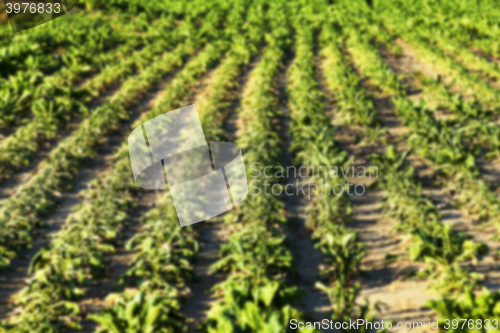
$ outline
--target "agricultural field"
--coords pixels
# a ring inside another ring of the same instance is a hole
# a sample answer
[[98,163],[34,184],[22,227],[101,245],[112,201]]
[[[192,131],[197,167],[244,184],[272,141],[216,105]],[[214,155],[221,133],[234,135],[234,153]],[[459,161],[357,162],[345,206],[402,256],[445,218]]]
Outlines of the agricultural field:
[[[0,333],[47,333],[70,332],[122,333],[143,332],[269,333],[292,332],[498,332],[500,323],[500,24],[500,7],[495,1],[361,0],[156,0],[83,0],[67,14],[38,27],[13,34],[4,7],[0,7]],[[196,106],[207,142],[234,142],[242,149],[250,193],[237,207],[217,217],[181,229],[171,192],[138,188],[132,172],[127,139],[131,131],[152,118],[191,104]]]

